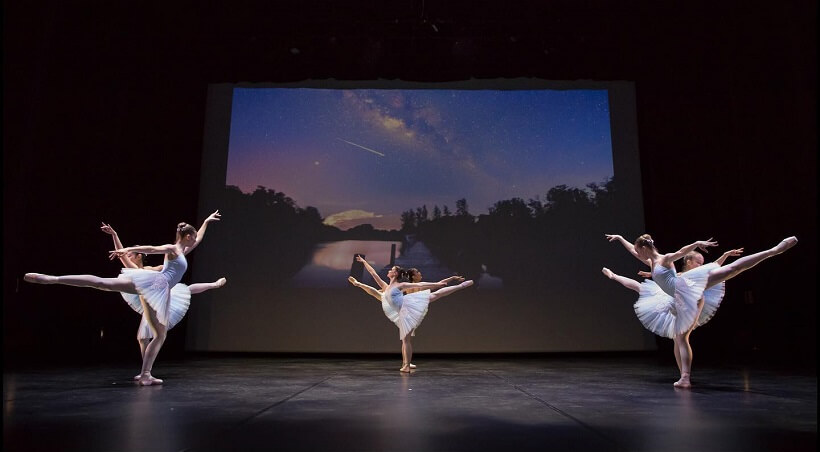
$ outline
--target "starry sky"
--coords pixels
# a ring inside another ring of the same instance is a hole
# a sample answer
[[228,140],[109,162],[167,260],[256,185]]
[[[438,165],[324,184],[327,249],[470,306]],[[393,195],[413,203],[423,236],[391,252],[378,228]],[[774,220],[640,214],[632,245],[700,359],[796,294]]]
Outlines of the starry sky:
[[543,200],[548,189],[561,184],[581,188],[590,182],[601,183],[614,176],[607,90],[404,90],[284,88],[234,88],[233,95],[226,185],[236,185],[244,192],[250,192],[260,185],[287,194],[301,207],[315,206],[327,223],[345,230],[366,222],[379,229],[399,229],[401,212],[425,205],[432,216],[433,205],[446,206],[454,213],[456,200],[466,198],[471,215],[485,214],[496,201],[518,197],[526,200],[539,196]]

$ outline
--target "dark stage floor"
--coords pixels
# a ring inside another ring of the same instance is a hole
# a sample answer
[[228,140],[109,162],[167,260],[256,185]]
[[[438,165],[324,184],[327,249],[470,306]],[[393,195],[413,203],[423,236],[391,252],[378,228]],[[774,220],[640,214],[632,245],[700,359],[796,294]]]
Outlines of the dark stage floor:
[[676,370],[647,356],[568,356],[529,358],[416,358],[418,369],[412,375],[400,374],[398,353],[394,359],[291,358],[275,357],[198,357],[157,363],[155,373],[166,381],[163,387],[138,387],[128,379],[138,371],[137,364],[4,372],[4,451],[208,451],[212,450],[419,451],[535,450],[600,451],[815,451],[817,428],[817,373],[697,366],[692,390],[673,390]]

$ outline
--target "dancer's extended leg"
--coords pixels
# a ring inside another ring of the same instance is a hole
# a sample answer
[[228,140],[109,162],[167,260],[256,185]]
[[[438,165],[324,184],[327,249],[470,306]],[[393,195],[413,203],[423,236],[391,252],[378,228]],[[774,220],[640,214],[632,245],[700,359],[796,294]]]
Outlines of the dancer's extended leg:
[[640,283],[632,279],[621,276],[616,274],[604,266],[602,269],[602,273],[610,279],[620,283],[625,287],[640,293]]
[[24,281],[40,284],[58,284],[79,287],[91,287],[99,290],[125,292],[136,295],[137,291],[133,283],[130,279],[122,278],[103,278],[93,275],[76,275],[54,276],[35,273],[26,273],[24,277]]
[[210,283],[197,283],[189,285],[189,289],[192,295],[201,293],[209,290],[223,287],[227,282],[226,278],[223,277],[214,282]]
[[707,286],[708,288],[734,277],[746,270],[750,269],[767,258],[780,254],[797,244],[797,237],[790,237],[783,240],[776,246],[768,250],[743,257],[729,264],[717,268],[710,271]]
[[449,295],[457,291],[471,286],[474,284],[472,280],[468,280],[456,285],[442,288],[435,291],[431,293],[429,301],[431,303],[437,300],[442,297]]
[[370,295],[377,299],[381,300],[381,292],[371,286],[362,283],[356,280],[354,277],[350,276],[348,280],[351,284],[363,290]]

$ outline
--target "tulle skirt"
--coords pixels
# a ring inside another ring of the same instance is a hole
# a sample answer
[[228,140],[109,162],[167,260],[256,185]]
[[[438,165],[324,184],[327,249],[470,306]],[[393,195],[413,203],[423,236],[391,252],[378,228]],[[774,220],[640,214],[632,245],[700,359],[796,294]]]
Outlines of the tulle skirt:
[[687,331],[695,325],[699,318],[698,309],[698,302],[704,296],[709,272],[714,269],[720,266],[716,263],[710,263],[677,275],[675,282],[675,295],[674,293],[676,316],[675,328],[677,335]]
[[159,322],[164,325],[168,326],[170,321],[170,292],[169,281],[163,273],[152,270],[128,268],[123,268],[120,276],[131,280],[139,293],[152,308],[156,311]]
[[397,307],[382,297],[382,307],[385,314],[389,320],[395,324],[399,329],[400,340],[403,340],[408,334],[412,334],[413,330],[419,326],[426,315],[428,309],[431,292],[430,289],[401,296],[402,300],[401,306]]
[[640,288],[639,297],[637,301],[633,306],[638,319],[645,328],[657,335],[669,338],[674,338],[676,329],[675,327],[677,316],[675,306],[675,299],[662,290],[654,281],[648,279],[641,283]]
[[[191,295],[190,290],[187,285],[179,283],[171,288],[171,299],[169,305],[169,322],[166,326],[170,330],[180,322],[187,312],[189,308]],[[121,293],[122,297],[133,310],[138,313],[143,314],[143,309],[137,294]],[[154,335],[143,315],[139,326],[138,339],[152,339]]]
[[[633,306],[639,320],[646,328],[654,333],[664,337],[672,338],[689,330],[693,325],[701,326],[708,322],[715,314],[725,294],[725,283],[718,284],[708,289],[705,289],[708,278],[708,273],[719,265],[714,262],[677,275],[675,283],[675,292],[674,297],[666,293],[653,280],[646,280],[641,284],[639,299]],[[704,306],[698,315],[698,301],[703,297]]]
[[701,326],[707,323],[716,313],[725,295],[725,282],[722,282],[704,291],[703,295],[704,303],[702,310],[697,321],[697,326]]

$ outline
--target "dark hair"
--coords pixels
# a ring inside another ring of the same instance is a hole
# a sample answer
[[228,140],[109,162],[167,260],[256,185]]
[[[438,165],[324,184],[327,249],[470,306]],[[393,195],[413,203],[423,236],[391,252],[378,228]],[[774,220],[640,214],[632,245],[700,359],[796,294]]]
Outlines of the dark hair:
[[[137,255],[141,257],[141,261],[144,267],[146,265],[146,261],[148,256],[149,255],[145,253],[133,252],[133,253],[136,257]],[[141,245],[132,245],[135,247],[136,247]]]
[[422,273],[416,268],[410,268],[406,270],[408,271],[410,281],[412,282],[414,276],[419,275]]
[[196,234],[197,232],[195,228],[189,224],[184,222],[180,222],[177,227],[176,231],[177,235],[177,239],[180,239],[184,237],[188,234]]
[[411,282],[412,274],[410,269],[405,269],[399,266],[395,266],[395,270],[397,275],[395,280],[398,282]]
[[636,240],[634,244],[635,248],[644,247],[648,247],[657,250],[654,244],[652,237],[648,234],[644,234],[640,236]]

